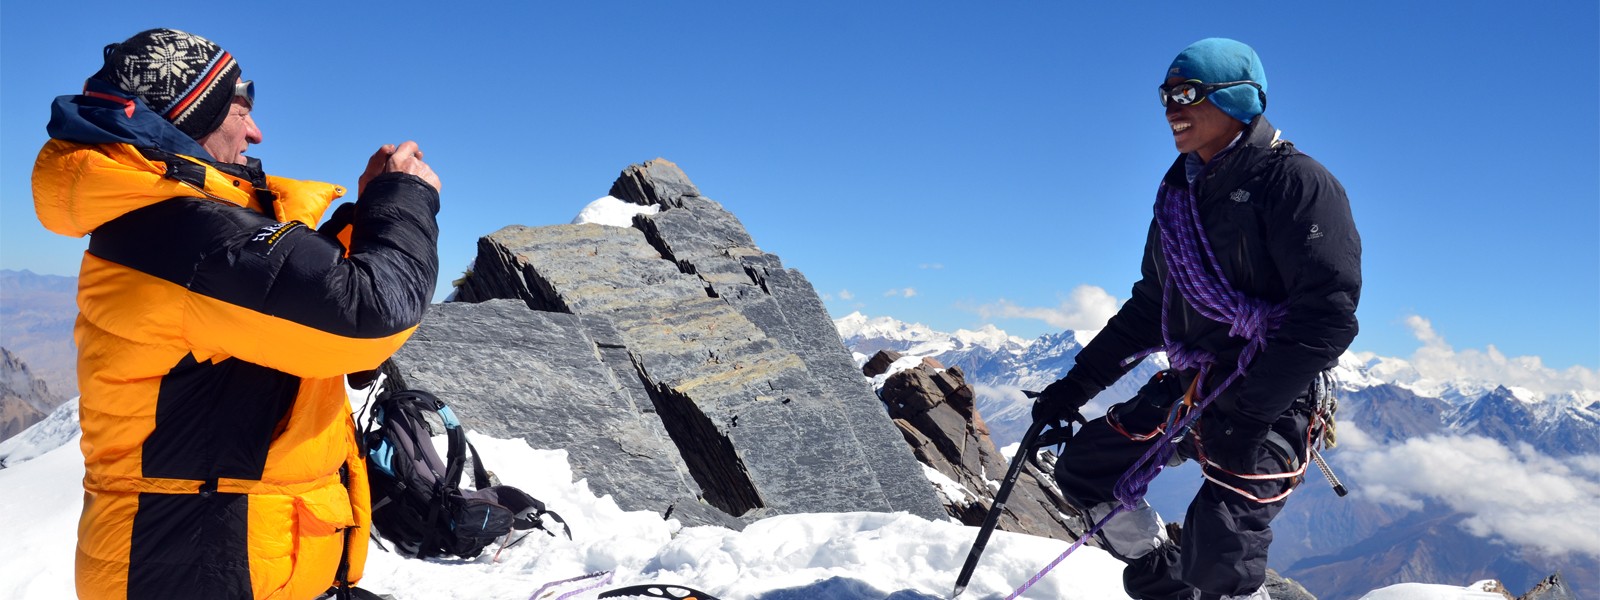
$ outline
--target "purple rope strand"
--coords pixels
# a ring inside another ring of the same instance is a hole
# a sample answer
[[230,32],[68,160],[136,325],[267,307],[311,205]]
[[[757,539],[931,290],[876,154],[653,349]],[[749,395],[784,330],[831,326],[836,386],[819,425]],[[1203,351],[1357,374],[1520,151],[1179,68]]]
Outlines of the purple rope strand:
[[1011,595],[1007,596],[1006,600],[1013,600],[1039,581],[1051,570],[1075,550],[1084,544],[1091,536],[1099,531],[1116,515],[1125,509],[1119,505],[1098,522],[1088,531],[1078,538],[1069,548],[1020,587],[1015,590]]
[[583,580],[599,578],[598,582],[565,593],[558,597],[557,600],[564,600],[582,592],[600,587],[610,582],[614,571],[609,570],[590,573],[570,578],[549,582],[540,587],[530,596],[528,600],[538,600],[547,590],[558,586]]
[[603,577],[594,583],[588,585],[568,592],[558,597],[557,600],[568,600],[582,593],[594,590],[610,583],[612,578],[612,572],[607,571]]

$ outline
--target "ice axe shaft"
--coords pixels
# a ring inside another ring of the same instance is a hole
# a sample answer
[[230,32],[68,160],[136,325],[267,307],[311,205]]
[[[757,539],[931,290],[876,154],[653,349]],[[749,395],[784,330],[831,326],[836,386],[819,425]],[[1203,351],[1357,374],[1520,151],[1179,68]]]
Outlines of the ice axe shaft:
[[[1034,421],[1020,441],[1017,453],[1013,456],[1006,474],[971,548],[950,597],[952,600],[960,596],[969,582],[1004,509],[1007,500],[1029,456],[1033,454],[1038,438],[1047,425],[1045,421]],[[1038,393],[1024,390],[1023,393],[1030,398],[1036,398]],[[1083,423],[1082,415],[1074,415],[1074,420]]]

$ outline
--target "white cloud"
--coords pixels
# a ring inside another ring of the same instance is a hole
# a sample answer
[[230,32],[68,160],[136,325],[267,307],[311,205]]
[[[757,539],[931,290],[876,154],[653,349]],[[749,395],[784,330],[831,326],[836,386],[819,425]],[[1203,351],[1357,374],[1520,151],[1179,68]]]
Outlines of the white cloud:
[[843,289],[838,293],[838,297],[843,300],[849,301],[854,299],[854,294],[847,289]]
[[884,292],[883,297],[898,297],[911,298],[917,296],[917,291],[913,288],[908,287],[903,289],[891,289]]
[[1407,362],[1424,383],[1462,380],[1491,382],[1498,385],[1524,388],[1546,394],[1582,390],[1600,390],[1600,373],[1577,365],[1560,371],[1545,366],[1538,356],[1507,357],[1492,344],[1483,350],[1470,349],[1456,350],[1433,327],[1429,320],[1416,314],[1406,318],[1406,324],[1422,345]]
[[1115,314],[1120,305],[1119,301],[1100,287],[1080,284],[1056,307],[1022,307],[1003,298],[994,303],[980,306],[975,310],[985,319],[1006,318],[1034,319],[1042,321],[1054,328],[1078,330],[1098,330],[1103,328],[1110,317]]
[[1558,555],[1576,552],[1600,558],[1600,508],[1600,457],[1584,456],[1561,460],[1542,455],[1525,443],[1511,448],[1486,437],[1431,435],[1380,448],[1357,442],[1339,462],[1351,465],[1352,475],[1360,481],[1353,489],[1372,500],[1413,509],[1422,509],[1424,499],[1433,499],[1469,516],[1462,524],[1473,535],[1498,538],[1510,543]]
[[941,263],[924,263],[919,265],[919,269],[930,270],[940,270],[944,268],[944,265]]

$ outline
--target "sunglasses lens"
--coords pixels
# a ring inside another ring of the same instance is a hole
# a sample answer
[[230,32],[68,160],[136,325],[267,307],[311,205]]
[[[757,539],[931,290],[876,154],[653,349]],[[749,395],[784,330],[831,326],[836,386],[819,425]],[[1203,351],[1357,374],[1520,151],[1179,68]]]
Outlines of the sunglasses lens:
[[1173,101],[1180,105],[1190,105],[1198,102],[1199,97],[1198,89],[1193,85],[1188,83],[1184,83],[1176,86],[1171,90],[1170,94]]
[[1169,86],[1161,86],[1158,91],[1162,105],[1166,106],[1169,102],[1184,106],[1194,104],[1200,101],[1203,97],[1197,85],[1189,82],[1185,82]]
[[235,96],[245,99],[247,105],[253,106],[254,96],[254,84],[252,80],[245,80],[237,83],[235,90]]

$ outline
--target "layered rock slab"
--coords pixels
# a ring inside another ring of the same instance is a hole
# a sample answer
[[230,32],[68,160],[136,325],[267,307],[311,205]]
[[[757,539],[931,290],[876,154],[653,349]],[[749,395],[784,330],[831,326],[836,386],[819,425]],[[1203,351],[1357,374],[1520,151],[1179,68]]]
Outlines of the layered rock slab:
[[505,439],[524,439],[532,448],[565,449],[575,476],[586,480],[596,494],[611,494],[623,509],[653,511],[691,523],[738,527],[740,523],[700,502],[701,492],[659,420],[653,416],[654,407],[615,328],[606,319],[586,319],[575,315],[528,310],[521,300],[492,300],[480,304],[450,303],[434,305],[414,335],[384,367],[393,389],[416,388],[432,391],[450,406],[469,430]]
[[[931,519],[945,516],[934,490],[844,348],[817,295],[804,276],[758,248],[738,220],[716,202],[703,198],[677,167],[659,159],[629,168],[611,189],[613,195],[632,202],[661,206],[659,214],[636,216],[632,229],[590,224],[504,228],[482,239],[473,273],[459,286],[456,299],[471,302],[514,298],[532,312],[565,314],[592,328],[608,324],[617,338],[613,349],[625,354],[648,404],[634,399],[633,416],[659,422],[689,478],[678,490],[698,490],[706,503],[729,515],[754,518],[773,513],[873,511],[908,511]],[[573,377],[595,377],[593,372],[575,372]]]

